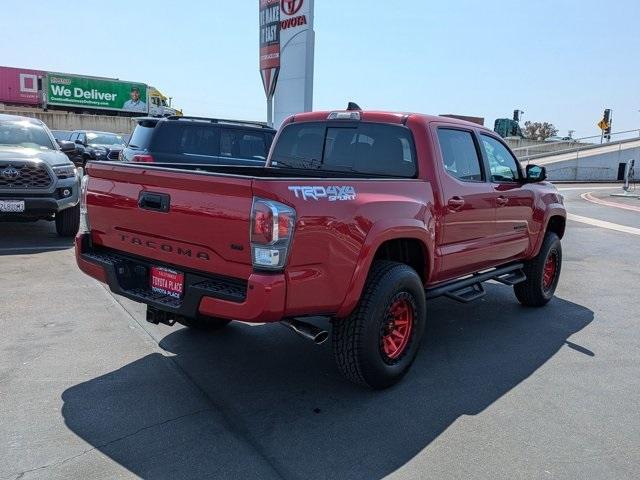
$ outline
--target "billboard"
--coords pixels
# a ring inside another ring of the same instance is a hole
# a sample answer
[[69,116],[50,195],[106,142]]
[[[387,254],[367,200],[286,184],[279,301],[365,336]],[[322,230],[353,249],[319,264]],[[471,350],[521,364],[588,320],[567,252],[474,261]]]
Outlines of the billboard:
[[269,100],[274,94],[280,67],[280,0],[259,0],[260,50],[259,49],[260,60],[259,58],[260,71],[266,96]]
[[147,94],[147,88],[145,84],[113,80],[54,73],[47,73],[47,104],[54,105],[93,108],[104,110],[113,110],[142,113],[148,113]]
[[0,102],[8,103],[32,105],[38,105],[41,101],[39,82],[45,74],[44,71],[7,67],[0,67]]

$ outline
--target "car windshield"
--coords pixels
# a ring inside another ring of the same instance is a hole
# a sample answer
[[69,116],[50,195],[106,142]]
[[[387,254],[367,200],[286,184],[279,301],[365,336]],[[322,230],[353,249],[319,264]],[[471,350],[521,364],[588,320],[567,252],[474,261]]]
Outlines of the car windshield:
[[26,148],[44,149],[51,150],[55,149],[51,138],[43,126],[35,124],[27,120],[23,121],[0,121],[0,145],[16,146]]
[[87,144],[106,145],[124,145],[125,141],[123,137],[119,135],[111,134],[96,133],[89,132],[87,135]]
[[51,132],[56,140],[63,141],[68,141],[70,137],[71,133],[70,131],[60,130],[52,130]]

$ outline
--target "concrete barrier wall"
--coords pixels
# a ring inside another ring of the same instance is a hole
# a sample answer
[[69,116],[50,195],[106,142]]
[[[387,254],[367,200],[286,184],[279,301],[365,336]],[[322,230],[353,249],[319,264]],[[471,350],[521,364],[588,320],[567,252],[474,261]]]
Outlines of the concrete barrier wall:
[[[550,180],[563,181],[616,181],[618,176],[619,163],[625,163],[634,158],[637,166],[640,161],[640,147],[619,152],[611,152],[593,156],[574,159],[545,165]],[[531,161],[536,164],[536,159]]]
[[0,113],[19,115],[37,118],[43,121],[51,130],[95,130],[104,131],[122,134],[128,134],[132,132],[135,123],[128,117],[123,117],[99,115],[87,115],[56,111],[44,111],[37,109],[10,109],[0,110]]
[[509,145],[511,149],[519,149],[514,151],[514,152],[518,158],[539,154],[549,153],[583,146],[588,144],[575,141],[542,141],[511,137],[504,140]]
[[[539,157],[531,159],[530,163],[545,166],[550,180],[561,181],[616,181],[618,177],[618,170],[621,163],[625,164],[634,158],[636,165],[640,165],[640,139],[629,139],[613,143],[596,146],[572,152]],[[523,164],[528,163],[523,160]]]

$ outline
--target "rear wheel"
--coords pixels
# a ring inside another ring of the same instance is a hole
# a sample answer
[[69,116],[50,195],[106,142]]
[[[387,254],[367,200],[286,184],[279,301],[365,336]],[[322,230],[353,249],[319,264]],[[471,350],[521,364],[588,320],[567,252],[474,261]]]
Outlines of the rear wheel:
[[215,331],[220,330],[226,327],[231,321],[210,317],[201,316],[196,318],[183,318],[178,322],[185,326],[191,328],[204,331]]
[[57,234],[62,237],[74,237],[77,233],[79,229],[80,219],[80,206],[76,205],[75,207],[68,208],[55,214],[55,222]]
[[523,270],[526,275],[527,281],[514,285],[514,291],[516,296],[520,303],[526,306],[539,307],[548,303],[554,295],[559,279],[562,261],[562,249],[560,239],[555,233],[549,232],[546,235],[539,253],[535,258],[525,263]]
[[337,365],[341,371],[347,378],[356,383],[378,389],[386,388],[398,382],[406,373],[415,359],[425,327],[425,295],[422,281],[415,271],[407,265],[386,261],[380,261],[374,263],[358,306],[347,319],[335,319],[332,331],[333,349]]

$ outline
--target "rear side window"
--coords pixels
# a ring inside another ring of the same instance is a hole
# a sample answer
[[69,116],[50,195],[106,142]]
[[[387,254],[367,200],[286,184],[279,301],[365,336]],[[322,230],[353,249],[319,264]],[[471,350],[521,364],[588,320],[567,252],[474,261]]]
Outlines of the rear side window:
[[483,181],[483,172],[481,166],[480,160],[473,137],[472,132],[443,128],[438,128],[438,137],[445,170],[454,177],[464,181]]
[[141,149],[145,149],[149,146],[154,129],[156,123],[150,124],[141,123],[137,125],[129,141],[128,145],[133,148]]
[[223,129],[221,133],[220,142],[220,156],[233,158],[257,160],[266,160],[270,143],[267,142],[264,134],[259,132],[249,132],[237,129]]
[[[153,150],[162,153],[176,153],[209,156],[218,156],[220,153],[220,129],[210,125],[163,123],[160,127],[154,140]],[[133,139],[129,143],[133,143]]]
[[413,177],[416,173],[415,150],[412,136],[407,128],[392,125],[365,123],[355,125],[327,126],[323,124],[303,124],[286,126],[275,147],[273,158],[273,166],[300,168],[310,168],[328,171],[406,177]]

